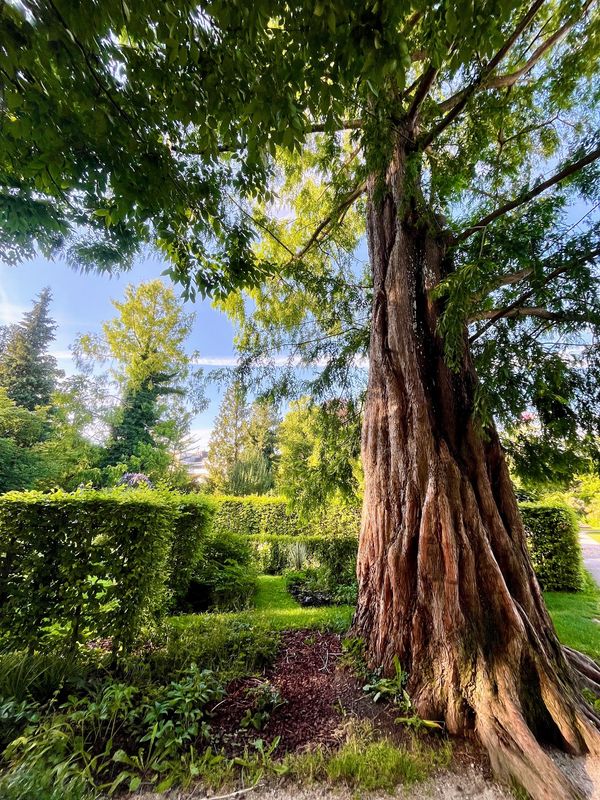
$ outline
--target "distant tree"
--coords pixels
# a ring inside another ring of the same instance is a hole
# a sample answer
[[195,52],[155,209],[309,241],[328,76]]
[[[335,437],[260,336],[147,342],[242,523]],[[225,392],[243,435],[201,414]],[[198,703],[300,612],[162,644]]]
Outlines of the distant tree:
[[176,391],[168,384],[175,376],[171,373],[167,375],[155,375],[152,380],[147,378],[138,386],[126,387],[121,405],[116,415],[115,421],[111,428],[108,445],[101,461],[106,465],[125,463],[134,455],[139,455],[141,445],[155,447],[157,444],[155,435],[156,427],[160,419],[161,411],[158,401],[161,396],[167,396]]
[[[105,466],[120,464],[128,465],[131,458],[137,458],[135,471],[145,471],[145,463],[139,463],[141,450],[155,465],[172,463],[172,454],[187,433],[192,413],[204,404],[201,382],[201,373],[193,368],[194,355],[187,352],[185,346],[193,324],[194,314],[187,314],[172,289],[158,279],[136,286],[128,285],[124,301],[112,301],[118,315],[103,324],[101,335],[81,335],[76,346],[76,354],[79,365],[91,374],[97,365],[110,362],[110,374],[121,400],[108,416],[109,433],[106,448],[101,463]],[[152,448],[171,453],[170,457],[158,458],[150,457]]]
[[244,447],[247,441],[248,432],[249,410],[246,398],[246,391],[240,382],[234,382],[226,389],[209,441],[207,462],[208,476],[208,482],[212,489],[221,492],[229,491],[231,478],[234,467],[241,459]]
[[360,465],[360,417],[351,403],[333,402],[320,406],[311,402],[308,397],[292,403],[280,426],[278,436],[279,461],[277,475],[277,488],[300,512],[308,512],[334,500],[345,502],[358,502],[362,480]]
[[20,406],[32,411],[39,406],[48,406],[59,375],[56,359],[48,353],[48,348],[55,337],[56,324],[48,314],[52,296],[49,288],[45,288],[39,295],[31,310],[25,313],[18,324],[5,329],[0,341],[4,345],[0,349],[0,385],[6,388],[8,396]]
[[5,387],[0,387],[0,493],[13,490],[20,490],[32,487],[37,481],[45,476],[47,469],[47,461],[37,447],[47,427],[47,409],[37,408],[32,411],[16,404],[8,395]]

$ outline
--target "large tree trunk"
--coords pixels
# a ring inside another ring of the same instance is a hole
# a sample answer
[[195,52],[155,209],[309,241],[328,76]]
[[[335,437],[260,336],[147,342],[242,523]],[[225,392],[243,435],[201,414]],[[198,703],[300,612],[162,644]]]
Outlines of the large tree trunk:
[[444,235],[436,232],[435,218],[425,215],[419,202],[407,196],[406,154],[398,147],[383,187],[371,181],[368,211],[368,235],[374,283],[369,385],[363,432],[365,494],[358,563],[359,599],[353,630],[365,640],[370,661],[390,673],[395,655],[409,675],[407,688],[416,710],[424,718],[444,721],[451,734],[475,734],[487,748],[496,772],[523,785],[535,800],[577,797],[576,791],[537,742],[556,744],[571,753],[600,752],[597,717],[580,696],[581,685],[597,688],[600,674],[592,661],[571,652],[568,662],[555,634],[532,569],[519,512],[496,430],[480,428],[475,411],[477,379],[466,347],[461,369],[452,372],[445,364],[442,344],[436,332],[439,309],[428,292],[448,270]]

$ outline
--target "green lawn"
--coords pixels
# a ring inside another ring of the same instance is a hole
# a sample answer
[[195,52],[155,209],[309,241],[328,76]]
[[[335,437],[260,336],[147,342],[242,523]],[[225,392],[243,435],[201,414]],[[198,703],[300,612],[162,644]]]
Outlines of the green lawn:
[[584,590],[578,593],[550,592],[544,593],[546,603],[561,642],[571,647],[587,654],[596,660],[600,662],[600,622],[595,620],[600,620],[600,590],[588,573],[586,574]]
[[318,628],[343,632],[349,627],[354,610],[353,606],[347,605],[312,608],[300,606],[289,593],[285,586],[285,578],[281,576],[259,575],[257,581],[257,588],[254,600],[254,609],[240,612],[192,614],[181,615],[171,618],[171,624],[175,627],[185,627],[201,617],[214,619],[216,623],[237,619],[248,623],[261,622],[273,631],[309,628]]
[[[201,617],[205,620],[213,619],[215,623],[238,620],[250,623],[261,622],[273,631],[308,628],[318,628],[343,632],[349,627],[354,609],[350,605],[313,608],[301,607],[286,590],[285,579],[281,576],[262,575],[258,577],[254,608],[246,611],[219,614],[183,615],[172,618],[173,627],[187,627]],[[586,572],[584,590],[578,593],[546,592],[544,596],[560,639],[563,643],[581,651],[600,661],[600,621],[600,590]]]

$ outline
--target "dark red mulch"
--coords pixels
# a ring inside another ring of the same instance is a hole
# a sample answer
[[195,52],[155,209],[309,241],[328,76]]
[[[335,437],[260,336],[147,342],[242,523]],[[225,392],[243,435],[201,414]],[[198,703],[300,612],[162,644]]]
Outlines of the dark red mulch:
[[[215,706],[211,726],[217,742],[230,756],[242,754],[245,747],[252,751],[254,741],[260,738],[268,745],[277,737],[281,737],[277,751],[278,755],[299,749],[310,743],[326,743],[335,741],[335,732],[341,723],[343,710],[352,707],[364,698],[359,682],[346,670],[337,669],[341,653],[341,640],[339,635],[307,630],[284,632],[278,659],[262,678],[251,678],[235,681],[229,686],[226,698]],[[247,691],[268,680],[286,702],[274,710],[262,730],[240,728],[240,722],[248,708],[252,707],[252,695]]]

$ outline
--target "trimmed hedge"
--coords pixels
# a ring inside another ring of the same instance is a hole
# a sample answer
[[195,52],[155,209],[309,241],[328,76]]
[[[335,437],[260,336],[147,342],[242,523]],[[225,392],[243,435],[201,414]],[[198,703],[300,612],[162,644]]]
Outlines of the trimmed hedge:
[[75,643],[84,630],[92,630],[97,636],[113,637],[114,649],[129,648],[145,614],[155,609],[161,603],[174,513],[173,505],[145,491],[82,491],[72,494],[62,492],[46,495],[36,492],[10,493],[0,497],[0,549],[3,565],[0,575],[0,628],[19,643],[39,644],[55,625]]
[[0,633],[20,646],[39,647],[54,637],[67,638],[73,647],[85,634],[112,638],[114,654],[130,649],[146,618],[164,609],[170,591],[182,591],[191,569],[187,561],[197,555],[203,535],[209,528],[213,505],[201,497],[191,498],[144,489],[112,489],[43,494],[39,492],[10,493],[0,496]]
[[211,524],[218,505],[209,498],[199,495],[169,495],[175,507],[175,514],[168,568],[169,574],[169,586],[175,604],[186,594],[196,566],[201,558],[202,550],[202,545],[211,531]]
[[[282,498],[248,497],[239,498],[225,497],[216,499],[219,507],[213,522],[215,533],[225,530],[248,535],[254,539],[254,548],[259,567],[264,572],[279,573],[287,567],[294,566],[307,557],[321,562],[322,558],[318,553],[319,543],[342,538],[355,550],[360,526],[360,508],[333,506],[305,520],[301,520],[288,510],[287,502]],[[546,590],[577,591],[582,586],[582,561],[575,516],[567,507],[535,503],[521,503],[520,508],[534,565],[541,587]],[[301,547],[306,550],[306,556],[302,555]]]
[[222,496],[216,498],[217,508],[213,523],[215,532],[225,532],[243,535],[253,535],[275,533],[279,535],[293,535],[306,532],[306,526],[300,520],[297,514],[291,511],[285,499],[274,497],[250,496],[239,497]]
[[579,541],[577,520],[574,512],[565,506],[550,506],[538,503],[521,503],[520,507],[534,568],[542,589],[554,591],[579,591],[582,587],[582,555]]
[[215,532],[223,531],[244,535],[273,535],[286,536],[309,535],[336,536],[358,536],[360,526],[361,508],[333,505],[306,518],[302,518],[290,509],[286,500],[280,497],[247,496],[243,497],[220,496],[216,498],[217,509],[213,522]]
[[335,584],[351,583],[355,580],[356,570],[357,538],[353,536],[298,535],[293,536],[261,534],[248,537],[254,552],[255,560],[260,571],[270,574],[280,574],[287,568],[301,569],[305,562],[316,561],[325,569]]

